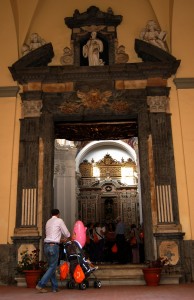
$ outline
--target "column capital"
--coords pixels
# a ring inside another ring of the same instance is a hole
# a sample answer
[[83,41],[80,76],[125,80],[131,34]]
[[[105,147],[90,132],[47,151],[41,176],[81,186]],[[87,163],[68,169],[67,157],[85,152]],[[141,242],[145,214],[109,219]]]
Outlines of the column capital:
[[150,112],[153,113],[157,113],[168,112],[169,108],[169,97],[165,96],[148,96],[147,99],[147,103],[149,107]]
[[23,118],[32,117],[30,118],[35,117],[40,117],[41,115],[41,109],[43,105],[42,104],[42,100],[34,100],[30,101],[23,101],[22,104],[22,108]]

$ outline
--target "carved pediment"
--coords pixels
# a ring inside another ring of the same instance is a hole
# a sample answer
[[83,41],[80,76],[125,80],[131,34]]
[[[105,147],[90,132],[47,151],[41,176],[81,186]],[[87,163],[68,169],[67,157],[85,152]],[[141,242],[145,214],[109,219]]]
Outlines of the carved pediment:
[[68,27],[72,29],[75,28],[79,28],[85,26],[96,25],[117,26],[121,23],[122,19],[122,15],[114,15],[112,9],[108,8],[107,12],[103,12],[99,10],[96,6],[92,6],[88,8],[86,12],[82,13],[81,14],[77,8],[75,11],[73,17],[66,17],[65,19],[65,23]]
[[22,57],[12,65],[11,70],[16,69],[14,70],[21,69],[32,67],[38,67],[47,66],[51,61],[54,56],[54,53],[53,48],[51,43],[48,43],[28,53]]
[[136,39],[135,40],[135,50],[139,58],[140,57],[143,61],[156,62],[166,62],[177,63],[177,69],[181,61],[177,61],[175,57],[170,54],[162,49],[149,43],[142,40]]
[[98,167],[104,166],[102,167],[109,165],[116,165],[116,166],[121,164],[120,162],[115,159],[112,158],[110,154],[106,154],[103,159],[102,159],[98,162],[97,163]]

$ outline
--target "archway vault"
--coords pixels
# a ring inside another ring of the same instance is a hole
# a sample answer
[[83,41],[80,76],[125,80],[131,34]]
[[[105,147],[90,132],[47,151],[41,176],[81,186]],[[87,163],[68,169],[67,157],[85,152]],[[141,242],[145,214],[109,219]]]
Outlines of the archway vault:
[[131,157],[133,161],[137,162],[137,158],[135,150],[127,143],[123,141],[119,140],[103,140],[99,141],[92,141],[83,146],[78,153],[76,157],[76,171],[79,172],[79,164],[83,161],[84,157],[88,155],[89,152],[98,151],[99,146],[100,147],[104,147],[108,146],[111,147],[113,146],[118,148],[119,149],[123,150]]

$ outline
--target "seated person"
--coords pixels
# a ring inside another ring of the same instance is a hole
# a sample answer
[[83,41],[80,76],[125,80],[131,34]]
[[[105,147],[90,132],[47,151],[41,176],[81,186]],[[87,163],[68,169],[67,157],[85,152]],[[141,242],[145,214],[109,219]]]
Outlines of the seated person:
[[74,226],[72,237],[72,240],[67,242],[64,246],[64,250],[66,251],[66,255],[68,260],[70,263],[70,273],[72,276],[76,267],[79,263],[82,268],[86,276],[87,277],[99,267],[94,267],[89,260],[87,260],[84,254],[83,248],[85,244],[86,240],[86,228],[81,221],[77,221]]

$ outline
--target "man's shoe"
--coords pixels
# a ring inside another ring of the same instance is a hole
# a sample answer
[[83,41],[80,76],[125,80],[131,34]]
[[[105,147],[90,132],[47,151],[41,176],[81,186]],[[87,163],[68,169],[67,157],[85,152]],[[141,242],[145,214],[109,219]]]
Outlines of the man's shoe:
[[36,289],[41,293],[47,293],[49,291],[45,289],[37,285],[36,284]]

